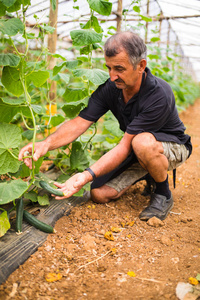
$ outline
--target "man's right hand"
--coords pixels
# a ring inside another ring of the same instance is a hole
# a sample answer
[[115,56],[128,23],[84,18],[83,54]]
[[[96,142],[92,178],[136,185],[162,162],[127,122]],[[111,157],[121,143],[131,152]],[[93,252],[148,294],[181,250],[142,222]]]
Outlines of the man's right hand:
[[[26,156],[32,156],[32,148],[33,144],[31,143],[30,143],[24,147],[20,150],[18,158],[19,160],[23,160],[27,167],[28,166],[31,170],[32,168],[32,158]],[[49,148],[47,143],[44,139],[44,141],[38,142],[35,143],[34,148],[33,160],[36,161],[41,157],[45,155],[48,152]]]

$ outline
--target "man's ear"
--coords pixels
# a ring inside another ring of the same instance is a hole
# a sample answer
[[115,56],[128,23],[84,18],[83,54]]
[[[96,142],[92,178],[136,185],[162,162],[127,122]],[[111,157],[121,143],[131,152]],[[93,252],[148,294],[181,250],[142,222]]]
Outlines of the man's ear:
[[144,59],[142,59],[139,63],[139,70],[142,74],[143,73],[146,67],[147,63],[148,62]]

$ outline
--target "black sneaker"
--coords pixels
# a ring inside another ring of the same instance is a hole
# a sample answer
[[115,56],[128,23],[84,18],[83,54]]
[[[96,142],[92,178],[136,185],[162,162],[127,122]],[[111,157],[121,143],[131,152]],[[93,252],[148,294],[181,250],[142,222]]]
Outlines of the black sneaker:
[[167,199],[165,196],[153,193],[151,196],[150,205],[147,207],[140,213],[139,218],[142,220],[146,221],[154,216],[161,220],[164,220],[167,216],[169,212],[173,206],[173,198],[171,193],[171,199]]

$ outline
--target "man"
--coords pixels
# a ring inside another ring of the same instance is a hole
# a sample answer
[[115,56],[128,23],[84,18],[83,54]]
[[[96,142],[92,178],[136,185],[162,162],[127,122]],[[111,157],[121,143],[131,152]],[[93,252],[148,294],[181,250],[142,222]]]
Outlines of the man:
[[[139,216],[141,220],[147,220],[154,216],[162,220],[166,218],[173,205],[173,198],[169,188],[167,171],[176,168],[188,158],[192,151],[192,147],[189,136],[184,133],[185,127],[179,118],[173,93],[168,83],[152,75],[150,71],[146,66],[146,47],[142,39],[133,32],[122,32],[114,35],[107,40],[104,48],[106,65],[109,72],[110,78],[93,93],[89,101],[88,107],[81,111],[75,119],[65,122],[57,131],[49,136],[43,141],[36,143],[33,157],[35,161],[49,151],[70,143],[82,134],[95,122],[110,109],[119,122],[120,128],[124,131],[124,135],[118,145],[104,155],[88,169],[73,176],[63,184],[55,183],[64,193],[65,197],[55,197],[61,199],[71,196],[92,180],[91,191],[92,201],[99,203],[105,203],[113,199],[117,199],[135,182],[147,173],[154,179],[156,187],[151,196],[150,204]],[[32,143],[20,150],[19,159],[22,160],[26,151],[32,153]],[[24,162],[31,168],[31,160],[26,158]]]

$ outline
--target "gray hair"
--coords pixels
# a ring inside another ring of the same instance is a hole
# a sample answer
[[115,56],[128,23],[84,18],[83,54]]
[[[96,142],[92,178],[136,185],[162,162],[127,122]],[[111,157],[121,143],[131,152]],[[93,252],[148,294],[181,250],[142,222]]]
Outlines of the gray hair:
[[144,42],[137,34],[130,31],[125,31],[127,32],[121,32],[117,33],[109,38],[106,42],[104,46],[104,51],[106,56],[109,57],[115,56],[121,52],[123,50],[125,50],[129,57],[130,61],[134,68],[135,70],[137,66],[137,64],[143,59],[147,60],[146,59],[147,53],[147,48]]

